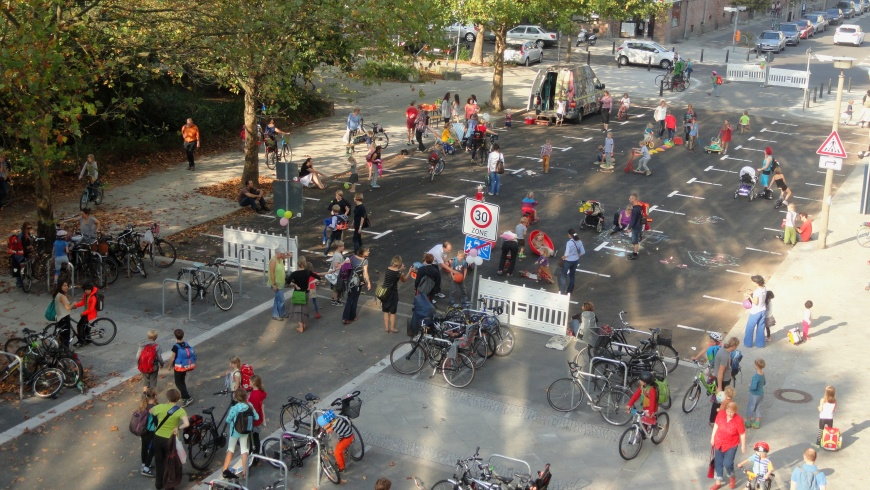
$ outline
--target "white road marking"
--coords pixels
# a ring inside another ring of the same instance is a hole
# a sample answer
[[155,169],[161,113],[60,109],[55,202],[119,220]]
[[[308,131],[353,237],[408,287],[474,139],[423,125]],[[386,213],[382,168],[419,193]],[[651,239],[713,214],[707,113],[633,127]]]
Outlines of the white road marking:
[[805,181],[805,185],[817,187],[823,187],[823,184],[807,183]]
[[538,157],[530,157],[526,156],[518,155],[513,157],[516,158],[520,158],[538,161],[542,158]]
[[797,127],[800,125],[794,124],[781,122],[777,120],[775,120],[770,124],[774,125],[778,124],[783,125],[795,127]]
[[620,252],[629,253],[631,252],[628,250],[617,247],[614,247],[610,246],[610,242],[604,242],[598,246],[593,250],[596,251],[600,251],[603,249],[607,249],[616,251]]
[[761,128],[760,132],[767,132],[779,134],[790,135],[798,135],[799,133],[782,132],[780,131],[770,130],[765,128]]
[[561,137],[572,139],[580,140],[584,142],[587,142],[592,140],[594,138],[589,137],[585,138],[570,136],[563,136]]
[[668,198],[672,197],[677,196],[695,199],[703,200],[706,198],[696,196],[681,194],[676,190],[671,192],[671,193],[667,195]]
[[304,199],[308,200],[319,201],[321,200],[318,198],[316,198],[304,196]]
[[608,274],[604,274],[577,268],[576,271],[579,272],[585,273],[602,277],[610,278],[611,276]]
[[554,146],[551,148],[556,149],[557,149],[563,152],[567,151],[573,148],[574,147],[556,147]]
[[679,328],[696,331],[703,332],[709,332],[706,330],[694,327],[687,326],[679,324],[677,324],[676,327]]
[[764,150],[756,149],[745,147],[741,146],[743,145],[738,145],[736,148],[735,146],[735,150],[739,150],[741,149],[749,151],[764,152]]
[[732,300],[722,299],[724,298],[715,297],[707,295],[702,295],[702,298],[719,301],[734,304],[742,304],[742,302],[740,302]]
[[506,169],[508,168],[504,169],[509,172],[514,175],[515,175],[521,172],[525,171],[525,168],[515,169]]
[[375,232],[367,230],[360,230],[361,233],[363,233],[375,235],[374,238],[375,240],[379,239],[388,234],[392,232],[394,230],[388,230],[384,232]]
[[649,212],[657,211],[666,213],[685,216],[685,213],[672,211],[659,208],[659,205],[655,205],[649,208]]
[[774,140],[770,140],[754,137],[756,136],[752,136],[747,139],[749,141],[762,141],[771,143],[775,143],[778,141]]
[[397,210],[391,210],[393,209],[389,210],[392,212],[409,215],[414,216],[413,220],[414,219],[417,220],[422,218],[426,216],[427,215],[431,214],[431,211],[427,211],[424,213],[417,213],[405,211]]
[[687,184],[696,183],[718,186],[722,186],[722,184],[714,183],[698,180],[698,179],[693,177],[693,178],[686,182]]
[[721,157],[720,160],[733,160],[747,162],[752,162],[752,160],[738,158],[732,157],[726,154]]
[[759,249],[751,247],[745,247],[746,250],[756,251],[759,252],[774,255],[782,255],[781,253]]
[[821,202],[821,200],[819,199],[815,199],[798,196],[791,196],[795,199],[807,200],[810,201]]
[[462,199],[466,197],[466,195],[456,196],[457,197],[444,195],[440,194],[428,193],[426,194],[430,196],[445,198],[450,200],[450,202],[455,202]]
[[739,172],[735,171],[715,168],[715,167],[711,165],[704,169],[705,173],[706,172],[711,170],[716,171],[728,173],[732,173],[736,174]]
[[480,184],[484,184],[484,182],[483,181],[479,181],[462,178],[461,178],[457,180],[473,183]]
[[[817,173],[824,174],[826,174],[826,171],[817,170]],[[835,176],[845,176],[845,174],[838,173],[834,173]]]
[[750,276],[753,274],[737,271],[729,269],[726,269],[726,273],[727,272],[741,275]]

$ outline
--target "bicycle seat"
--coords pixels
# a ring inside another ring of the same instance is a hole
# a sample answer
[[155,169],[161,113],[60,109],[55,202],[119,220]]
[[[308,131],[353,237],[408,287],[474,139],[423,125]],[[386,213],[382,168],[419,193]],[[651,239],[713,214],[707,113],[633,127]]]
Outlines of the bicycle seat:
[[212,415],[215,407],[209,407],[211,408],[203,409],[202,412],[207,415]]
[[305,396],[305,400],[308,401],[318,401],[320,397],[315,394],[311,393],[307,393]]

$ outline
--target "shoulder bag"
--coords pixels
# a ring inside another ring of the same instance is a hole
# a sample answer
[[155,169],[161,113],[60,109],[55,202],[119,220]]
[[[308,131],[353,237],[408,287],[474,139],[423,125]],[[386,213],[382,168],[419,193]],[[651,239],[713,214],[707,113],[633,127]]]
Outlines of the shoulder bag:
[[504,174],[505,170],[503,156],[500,155],[498,160],[496,164],[496,173],[499,174]]

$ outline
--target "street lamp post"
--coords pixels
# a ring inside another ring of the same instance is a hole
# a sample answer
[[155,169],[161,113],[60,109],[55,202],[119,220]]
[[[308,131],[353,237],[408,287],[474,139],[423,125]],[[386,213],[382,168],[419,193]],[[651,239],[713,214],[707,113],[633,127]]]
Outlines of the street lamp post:
[[722,9],[726,12],[731,12],[734,16],[734,28],[732,38],[732,49],[736,45],[736,41],[737,25],[739,17],[739,13],[747,10],[746,6],[737,6],[735,7],[725,7]]
[[[821,220],[819,232],[818,249],[825,249],[828,232],[828,228],[831,199],[832,183],[834,172],[833,168],[827,168],[826,170],[821,213]],[[842,95],[844,86],[845,75],[844,71],[851,68],[855,59],[843,57],[833,57],[834,67],[840,69],[840,73],[838,79],[837,89],[832,126],[832,132],[838,131],[841,112]]]

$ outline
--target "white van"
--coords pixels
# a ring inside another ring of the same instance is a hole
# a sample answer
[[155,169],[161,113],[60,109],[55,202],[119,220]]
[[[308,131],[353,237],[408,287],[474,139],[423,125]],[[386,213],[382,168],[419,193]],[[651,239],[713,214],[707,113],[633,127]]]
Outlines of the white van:
[[532,83],[527,106],[527,111],[535,111],[535,103],[537,96],[541,97],[541,109],[542,113],[555,112],[558,100],[567,100],[567,106],[565,119],[578,121],[586,115],[599,112],[599,100],[603,95],[604,85],[596,76],[590,66],[579,63],[554,65],[540,70]]

